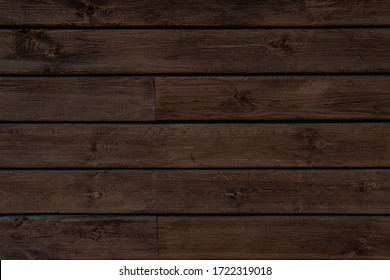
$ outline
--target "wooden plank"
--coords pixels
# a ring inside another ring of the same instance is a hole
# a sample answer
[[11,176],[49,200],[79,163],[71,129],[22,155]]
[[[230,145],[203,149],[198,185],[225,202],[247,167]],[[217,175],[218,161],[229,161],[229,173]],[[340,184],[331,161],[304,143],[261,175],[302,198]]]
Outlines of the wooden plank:
[[154,83],[153,78],[126,78],[122,77],[116,78],[73,78],[69,77],[61,78],[0,78],[0,121],[155,121]]
[[136,30],[6,30],[0,32],[0,74],[130,74],[199,73],[351,73],[388,73],[390,69],[390,29],[353,29],[307,30],[298,29],[274,30],[263,29],[259,30],[144,30],[140,29]]
[[30,216],[22,217],[2,216],[0,220],[0,259],[7,259],[157,259],[157,251],[156,218],[147,216],[139,217],[117,217],[51,216]]
[[16,25],[85,26],[217,26],[311,26],[346,25],[390,25],[390,9],[387,0],[343,1],[302,1],[280,0],[245,1],[235,0],[226,1],[220,0],[189,0],[185,1],[173,0],[168,0],[157,5],[155,1],[147,0],[128,1],[124,0],[100,1],[81,1],[45,0],[37,1],[21,0],[17,1],[4,0],[0,2],[0,25]]
[[8,170],[0,172],[0,214],[52,213],[71,214],[187,214],[294,214],[298,213],[315,214],[390,214],[389,198],[390,194],[390,171],[386,170],[214,170],[73,170],[66,171],[62,170]]
[[79,167],[94,168],[210,168],[217,168],[304,167],[390,167],[390,123],[371,124],[144,124],[122,125],[49,125],[4,124],[0,126],[0,168],[75,168]]
[[296,217],[282,216],[232,217],[221,216],[217,217],[158,217],[159,253],[160,259],[390,259],[390,238],[388,233],[390,229],[390,221],[389,217],[367,216],[319,216],[315,217],[311,216]]
[[216,77],[198,78],[194,77],[188,78],[156,78],[156,119],[161,120],[277,120],[294,119],[311,120],[315,119],[324,120],[346,120],[351,119],[390,120],[390,96],[388,92],[390,81],[389,77],[333,77],[329,76],[313,77],[282,77]]

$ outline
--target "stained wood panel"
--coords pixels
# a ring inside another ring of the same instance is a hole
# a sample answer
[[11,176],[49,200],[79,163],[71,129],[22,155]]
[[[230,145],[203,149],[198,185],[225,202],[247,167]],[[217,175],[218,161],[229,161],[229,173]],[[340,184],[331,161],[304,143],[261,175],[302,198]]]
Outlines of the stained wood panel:
[[0,168],[73,168],[77,167],[100,168],[165,168],[219,168],[298,167],[390,167],[390,124],[384,124],[169,124],[99,125],[0,125]]
[[147,0],[128,1],[122,0],[109,1],[53,0],[34,1],[24,0],[15,1],[9,0],[1,0],[0,5],[0,25],[14,25],[18,26],[27,25],[72,26],[317,26],[340,25],[389,25],[390,9],[387,0],[343,1],[307,1],[271,0],[255,1],[249,0],[245,1],[233,0],[227,2],[220,0],[193,0],[187,1],[169,0],[157,5],[155,1]]
[[298,213],[317,214],[387,214],[390,210],[389,200],[390,194],[390,170],[215,170],[53,170],[45,171],[12,170],[8,171],[2,170],[0,174],[0,214],[48,213],[75,214],[79,213],[90,214],[108,213],[117,214],[135,213],[142,214],[294,214]]
[[113,78],[64,77],[60,78],[54,77],[50,79],[44,77],[40,78],[0,78],[0,121],[7,121],[124,121],[155,121],[154,82],[153,78],[127,78],[123,77]]
[[309,120],[313,119],[330,120],[366,119],[375,120],[390,120],[390,97],[388,89],[390,88],[390,80],[387,76],[379,77],[349,77],[337,76],[305,77],[299,76],[291,77],[275,76],[273,77],[215,77],[199,78],[195,77],[185,78],[181,77],[156,79],[156,120],[277,120],[296,119]]
[[0,259],[7,259],[153,259],[157,258],[156,227],[156,217],[97,217],[75,216],[27,216],[23,217],[9,216],[2,216],[0,220]]
[[358,29],[303,30],[299,29],[277,30],[142,30],[6,30],[0,31],[0,74],[84,74],[88,73],[101,74],[150,74],[173,73],[306,73],[388,73],[390,69],[390,29]]
[[390,6],[387,0],[301,0],[229,0],[150,1],[100,0],[0,0],[0,173],[0,259],[390,259],[390,202],[390,94]]
[[292,216],[244,217],[219,217],[159,217],[159,255],[161,259],[390,259],[390,238],[388,234],[390,227],[390,221],[388,217],[330,216],[316,216],[296,217]]

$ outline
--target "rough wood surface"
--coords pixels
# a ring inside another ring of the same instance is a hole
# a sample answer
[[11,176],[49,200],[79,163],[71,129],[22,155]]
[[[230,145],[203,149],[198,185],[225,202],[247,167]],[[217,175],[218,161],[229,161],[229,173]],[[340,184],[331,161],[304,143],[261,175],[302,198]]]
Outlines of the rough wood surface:
[[280,0],[264,0],[260,1],[252,0],[232,0],[228,1],[220,0],[191,0],[187,1],[173,0],[164,1],[158,4],[154,1],[146,0],[127,1],[123,0],[106,1],[98,0],[87,1],[77,0],[42,0],[38,1],[24,0],[0,0],[0,25],[18,25],[79,26],[212,26],[317,26],[340,25],[390,25],[390,8],[386,0],[368,0],[318,1],[308,0],[302,1]]
[[66,77],[60,78],[0,78],[0,121],[116,121],[155,121],[154,82],[153,78],[87,78],[83,77],[77,78]]
[[390,259],[390,133],[390,6],[388,0],[188,0],[184,1],[118,0],[0,0],[0,156],[0,259],[326,259]]
[[345,73],[388,73],[390,69],[390,29],[354,29],[304,30],[300,29],[276,30],[244,30],[99,30],[0,30],[0,74],[47,74],[70,73],[83,74],[87,73],[100,74],[150,74],[173,73]]
[[360,119],[381,120],[390,120],[390,80],[387,76],[383,77],[343,77],[337,76],[303,77],[299,76],[291,77],[214,77],[200,78],[192,77],[160,78],[156,78],[156,120],[275,120],[298,119],[307,120],[311,119],[332,120]]
[[17,216],[11,217],[3,215],[0,219],[0,259],[7,259],[157,259],[157,251],[156,218],[147,216],[139,217],[107,217],[101,218],[97,217],[71,216]]
[[11,214],[41,213],[50,214],[56,213],[69,214],[126,214],[130,213],[145,214],[293,214],[297,213],[316,214],[385,214],[390,212],[390,171],[386,170],[219,170],[51,170],[10,170],[0,172],[0,214]]
[[145,124],[123,125],[23,125],[9,124],[0,126],[0,168],[74,168],[79,167],[98,168],[210,168],[308,167],[390,167],[390,124],[380,124]]
[[162,217],[158,218],[159,254],[160,259],[390,259],[390,237],[388,233],[390,229],[390,219],[386,217],[370,217],[348,216],[329,217],[319,216],[315,217],[309,216],[304,217],[284,216],[252,217]]

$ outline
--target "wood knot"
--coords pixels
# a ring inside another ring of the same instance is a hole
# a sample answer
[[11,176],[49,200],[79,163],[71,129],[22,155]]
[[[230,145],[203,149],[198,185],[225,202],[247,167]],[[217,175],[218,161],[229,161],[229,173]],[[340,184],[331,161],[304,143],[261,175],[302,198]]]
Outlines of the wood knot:
[[90,146],[92,151],[97,152],[95,151],[99,151],[107,153],[115,153],[120,152],[126,149],[126,143],[121,141],[113,141],[105,140],[105,141],[98,143],[100,142],[92,142]]
[[254,190],[245,188],[242,188],[238,190],[233,189],[229,189],[224,195],[224,196],[229,197],[233,199],[237,199],[243,197],[247,197],[250,193],[254,192]]
[[218,107],[220,107],[222,111],[230,113],[248,113],[254,111],[256,108],[254,101],[249,97],[250,93],[248,92],[235,92],[234,95],[224,102]]
[[379,190],[381,187],[382,186],[378,183],[373,181],[369,181],[365,183],[361,190],[363,191],[361,192],[372,192],[376,190]]
[[104,144],[100,143],[92,142],[91,145],[91,150],[95,152],[98,151],[100,151],[104,149]]
[[321,138],[320,139],[316,139],[313,143],[313,146],[318,149],[322,149],[326,147],[329,144],[326,141]]
[[100,176],[102,176],[108,172],[104,170],[100,170],[96,172],[94,176],[96,178]]
[[277,40],[273,40],[269,42],[266,44],[267,48],[275,50],[283,50],[281,51],[288,53],[286,52],[291,52],[292,49],[290,45],[288,44],[286,39],[284,37],[283,39]]
[[94,230],[88,232],[87,235],[87,237],[95,241],[99,240],[100,239],[102,235],[100,231],[99,232],[98,228],[97,228],[93,229]]
[[367,238],[361,237],[358,239],[359,242],[364,244],[364,242],[365,244],[367,240],[365,239]]
[[15,218],[12,224],[13,227],[17,227],[21,226],[24,222],[24,221],[28,220],[24,217],[18,217],[20,218]]
[[86,156],[85,159],[87,162],[94,162],[97,158],[94,156]]
[[18,129],[10,128],[9,130],[8,128],[8,133],[12,135],[20,135],[21,133],[22,132]]
[[38,59],[46,58],[51,59],[57,57],[60,53],[62,46],[58,44],[43,30],[19,30],[11,33],[13,37],[13,45],[15,49],[15,56],[19,58],[23,58]]
[[317,131],[313,129],[309,129],[308,131],[299,135],[298,138],[300,141],[304,141],[304,145],[306,146],[308,150],[320,150],[325,148],[329,146],[331,144],[325,140],[319,135]]
[[94,17],[95,16],[106,16],[110,15],[111,11],[93,3],[86,3],[78,12],[77,14],[80,16]]
[[244,100],[245,96],[246,98],[247,92],[239,92],[234,94],[234,98],[238,100]]
[[103,193],[99,191],[94,191],[93,190],[92,195],[95,199],[99,199],[103,197]]
[[244,194],[238,191],[234,191],[236,192],[231,192],[225,193],[225,197],[226,196],[236,199]]

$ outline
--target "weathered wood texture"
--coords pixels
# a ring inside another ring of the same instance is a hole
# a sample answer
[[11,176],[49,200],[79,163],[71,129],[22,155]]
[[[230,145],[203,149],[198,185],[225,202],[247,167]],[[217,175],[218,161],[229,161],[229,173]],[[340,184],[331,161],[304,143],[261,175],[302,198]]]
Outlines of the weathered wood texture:
[[11,124],[0,126],[0,168],[42,168],[46,167],[57,168],[90,167],[133,168],[160,168],[164,167],[187,168],[218,168],[299,167],[390,167],[390,124],[171,124],[97,125],[20,125]]
[[378,120],[390,120],[390,77],[342,77],[338,76],[306,77],[297,76],[293,77],[216,77],[198,78],[194,77],[188,78],[156,78],[156,120],[275,120],[298,119],[307,120],[311,119],[330,120],[363,119]]
[[173,0],[164,1],[158,4],[154,1],[146,0],[127,1],[123,0],[106,1],[96,0],[89,1],[73,0],[43,0],[39,1],[23,0],[0,0],[0,26],[16,25],[81,26],[223,26],[317,26],[340,25],[390,25],[390,8],[386,0],[357,0],[318,1],[264,0],[260,1],[252,0],[232,0],[228,1],[220,0],[191,0],[187,1]]
[[[387,91],[390,86],[390,79],[386,77],[297,77],[257,77],[163,78],[156,78],[156,96],[157,100],[156,113],[157,120],[274,120],[297,119],[322,119],[326,120],[343,119],[360,119],[385,120],[390,119],[390,96]],[[131,78],[127,77],[111,78],[90,78],[55,77],[51,78],[0,78],[0,121],[155,121],[154,78]]]
[[242,30],[49,30],[5,30],[0,32],[0,74],[54,74],[62,73],[129,74],[194,73],[355,73],[390,72],[390,29],[357,29],[304,30],[298,29],[278,30]]
[[0,259],[157,259],[157,251],[156,218],[147,216],[139,217],[104,217],[106,218],[75,216],[71,217],[63,216],[40,216],[12,217],[2,216],[0,220]]
[[136,213],[141,214],[293,214],[297,213],[316,214],[385,214],[390,212],[390,170],[210,170],[101,170],[41,171],[12,170],[0,172],[0,214],[42,213],[85,214],[107,213],[116,214]]
[[123,121],[155,121],[154,82],[153,78],[126,78],[122,77],[116,78],[73,78],[69,77],[61,78],[0,78],[0,121]]
[[367,217],[349,216],[329,217],[319,216],[315,217],[309,216],[304,217],[284,216],[252,217],[162,217],[158,218],[159,254],[160,259],[390,259],[390,219],[386,217]]
[[0,259],[336,259],[390,259],[390,129],[390,6],[387,0],[261,0],[172,0],[162,1],[140,0],[38,0],[0,0],[0,81]]

